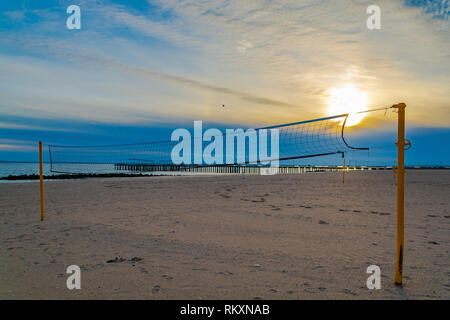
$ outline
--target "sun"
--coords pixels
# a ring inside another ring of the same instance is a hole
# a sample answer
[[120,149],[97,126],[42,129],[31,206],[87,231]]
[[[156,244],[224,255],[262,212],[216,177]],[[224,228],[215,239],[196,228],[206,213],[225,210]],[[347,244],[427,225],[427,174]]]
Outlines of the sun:
[[345,86],[347,87],[334,88],[329,91],[329,98],[327,102],[328,106],[328,112],[330,116],[344,114],[349,114],[349,117],[347,119],[346,126],[350,126],[358,124],[364,118],[365,114],[354,114],[354,113],[367,110],[368,102],[368,93],[364,91],[359,90],[351,86]]

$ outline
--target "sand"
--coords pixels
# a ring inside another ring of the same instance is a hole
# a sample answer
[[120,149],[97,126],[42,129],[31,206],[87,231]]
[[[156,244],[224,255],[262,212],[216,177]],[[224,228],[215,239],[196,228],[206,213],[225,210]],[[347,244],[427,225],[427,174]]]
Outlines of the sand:
[[[393,286],[395,254],[396,207],[395,182],[391,171],[348,172],[343,186],[340,173],[319,173],[267,176],[207,176],[183,177],[105,178],[45,182],[46,221],[39,221],[39,196],[37,183],[0,183],[0,299],[358,299],[450,299],[449,212],[450,171],[437,171],[406,171],[406,218],[404,288]],[[81,267],[81,290],[68,290],[66,286],[66,268],[73,264]],[[370,290],[366,287],[367,267],[373,263],[381,268],[381,290]]]

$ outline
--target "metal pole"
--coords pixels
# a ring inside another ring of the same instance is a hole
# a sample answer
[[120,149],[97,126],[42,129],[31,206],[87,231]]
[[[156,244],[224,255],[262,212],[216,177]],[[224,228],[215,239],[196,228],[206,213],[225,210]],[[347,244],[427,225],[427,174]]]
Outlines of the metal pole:
[[405,146],[410,145],[410,143],[405,141],[405,110],[406,106],[403,102],[393,106],[393,107],[398,109],[398,140],[396,144],[397,146],[397,243],[396,258],[395,281],[395,285],[401,285],[403,277],[403,267],[404,245],[404,176],[405,172],[404,163],[404,154]]
[[43,178],[43,166],[42,147],[42,142],[39,142],[39,163],[40,183],[40,209],[41,221],[45,220],[44,219],[44,197]]

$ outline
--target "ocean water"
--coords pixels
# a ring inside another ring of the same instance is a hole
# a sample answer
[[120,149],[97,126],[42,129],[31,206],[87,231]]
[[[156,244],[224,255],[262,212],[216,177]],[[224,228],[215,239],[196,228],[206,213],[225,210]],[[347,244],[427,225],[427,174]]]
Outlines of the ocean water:
[[[39,163],[18,163],[0,162],[0,177],[6,177],[12,175],[14,176],[23,175],[39,174]],[[118,173],[123,172],[118,170],[114,170],[114,165],[97,165],[95,166],[83,164],[66,164],[61,168],[68,172],[77,173]],[[50,172],[50,163],[43,163],[43,171],[44,175],[55,175],[60,173]]]
[[[0,162],[0,177],[5,177],[11,175],[15,176],[20,175],[24,175],[39,174],[39,163],[6,163]],[[44,163],[43,166],[44,171],[44,175],[48,175],[51,174],[50,170],[50,166],[48,163]]]
[[[69,173],[77,174],[78,173],[85,174],[94,173],[92,174],[113,173],[132,173],[136,174],[138,172],[131,172],[127,170],[121,170],[115,169],[113,164],[95,164],[63,163],[56,164],[56,169],[64,172],[59,173],[50,171],[50,163],[43,163],[43,170],[44,176],[56,175],[60,174]],[[27,175],[39,174],[39,163],[30,163],[8,162],[0,162],[0,177]],[[151,172],[140,172],[140,174],[149,175],[181,175],[185,176],[204,175],[220,175],[224,173],[218,173],[208,172],[204,173],[194,172],[180,172],[155,171]],[[16,180],[0,180],[0,183],[12,183],[17,182]],[[20,180],[20,182],[36,182],[40,180]]]

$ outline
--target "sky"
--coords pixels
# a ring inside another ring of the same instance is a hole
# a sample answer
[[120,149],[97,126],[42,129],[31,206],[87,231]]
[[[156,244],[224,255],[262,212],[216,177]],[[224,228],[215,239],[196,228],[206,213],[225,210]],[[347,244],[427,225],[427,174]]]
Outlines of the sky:
[[[129,143],[169,139],[171,131],[180,127],[192,128],[193,120],[202,120],[206,127],[230,128],[241,127],[258,127],[305,120],[326,116],[330,113],[328,102],[333,89],[349,86],[367,93],[368,107],[390,106],[399,102],[407,103],[407,137],[414,143],[406,158],[407,164],[450,164],[450,152],[444,147],[450,142],[450,32],[448,0],[397,0],[377,1],[353,0],[331,1],[318,0],[292,1],[159,0],[151,1],[19,0],[0,2],[0,161],[36,161],[36,143],[75,145]],[[370,154],[352,155],[354,161],[383,164],[391,163],[395,157],[395,113],[377,112],[366,116],[362,122],[348,130],[349,140],[373,148]],[[74,4],[81,8],[81,30],[70,30],[66,27],[67,7]],[[367,28],[367,7],[374,4],[380,7],[382,28],[373,30]]]

